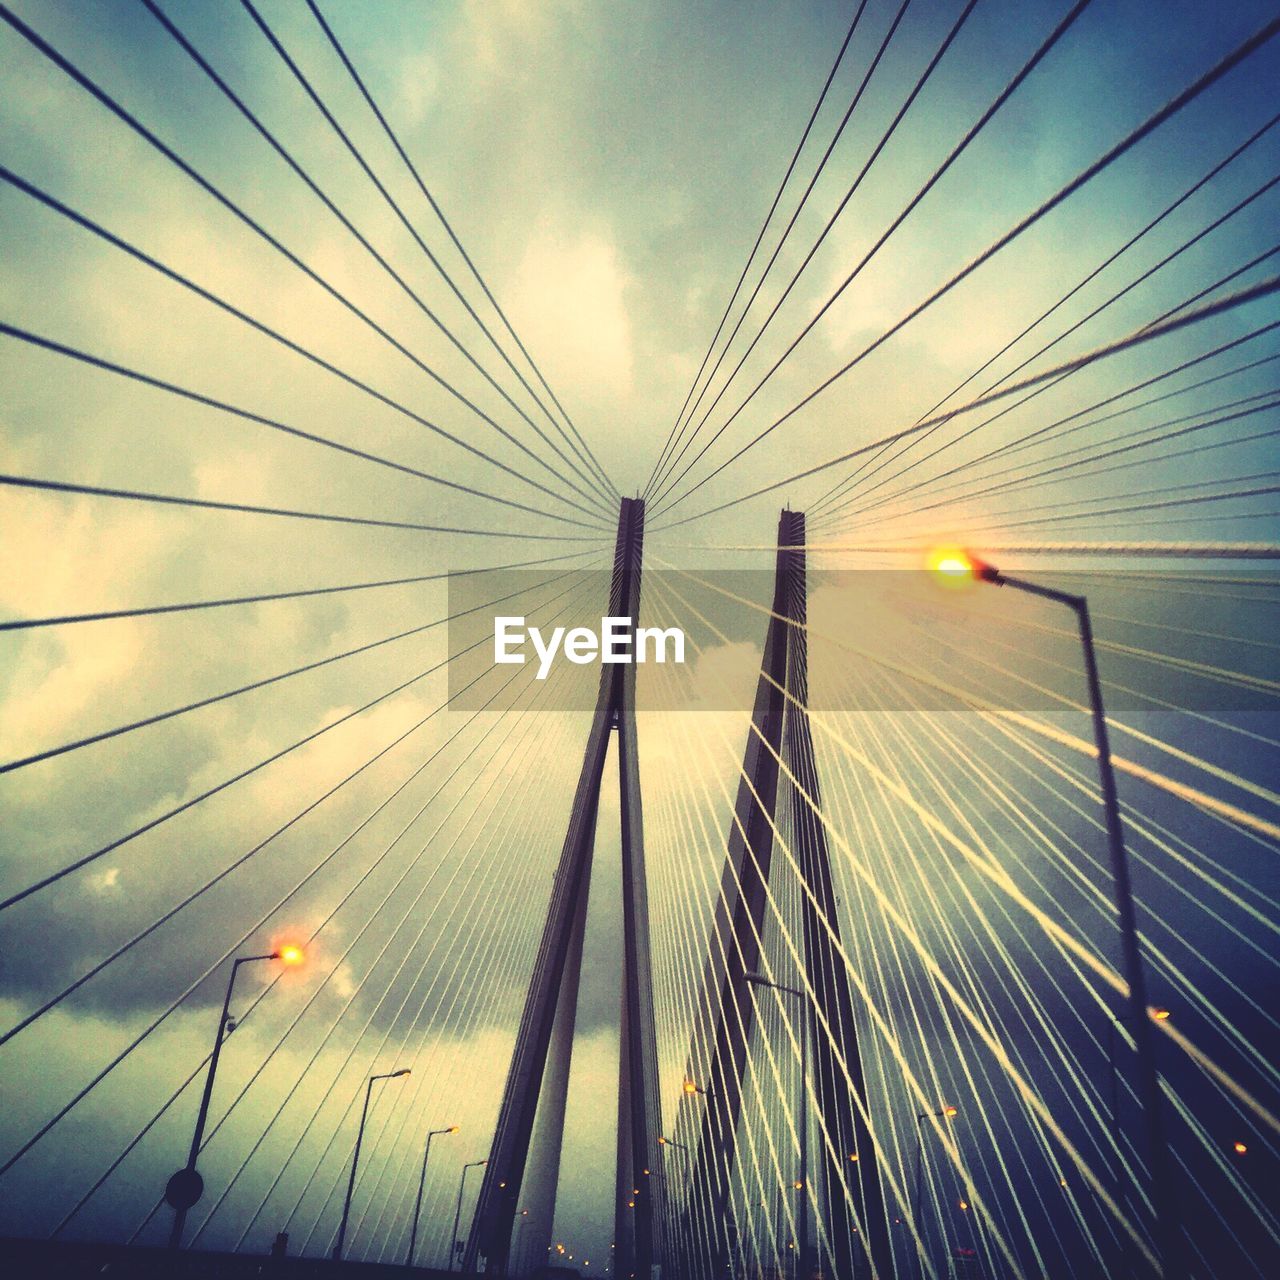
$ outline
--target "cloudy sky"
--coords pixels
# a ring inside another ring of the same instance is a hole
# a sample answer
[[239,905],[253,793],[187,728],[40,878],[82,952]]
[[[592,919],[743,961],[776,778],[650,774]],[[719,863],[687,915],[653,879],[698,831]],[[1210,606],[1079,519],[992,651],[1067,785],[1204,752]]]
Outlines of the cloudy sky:
[[[0,1048],[6,1161],[162,1014],[159,1026],[6,1173],[2,1229],[75,1235],[163,1240],[168,1211],[146,1217],[183,1154],[196,1099],[189,1086],[116,1168],[113,1163],[206,1053],[229,952],[314,937],[307,966],[274,985],[225,1053],[214,1118],[247,1090],[200,1162],[212,1192],[192,1216],[205,1246],[263,1248],[286,1222],[295,1247],[328,1248],[363,1077],[412,1062],[410,1081],[382,1086],[353,1246],[362,1257],[400,1257],[422,1134],[460,1122],[432,1153],[425,1259],[444,1261],[460,1165],[484,1157],[575,777],[584,721],[528,683],[492,708],[447,709],[447,571],[525,562],[530,617],[594,608],[568,570],[608,565],[613,517],[554,415],[544,414],[427,256],[455,282],[528,384],[540,387],[312,14],[300,0],[14,0],[0,29],[3,265],[3,467],[5,475],[430,528],[345,523],[7,487],[0,496],[0,614],[13,622],[395,580],[400,585],[0,632],[0,743],[14,762],[328,658],[336,662],[0,775],[5,896],[93,853],[92,862],[3,912],[0,1008],[13,1027],[146,931],[146,935]],[[1094,1],[741,412],[740,405],[1071,7],[1059,0],[979,0],[838,220],[823,229],[965,7],[958,0],[869,0],[761,248],[767,261],[813,174],[819,174],[726,362],[699,401],[688,478],[654,502],[648,563],[769,570],[779,507],[813,505],[853,468],[834,467],[708,517],[662,528],[911,426],[1279,112],[1280,49],[1262,48],[665,516],[664,510],[1274,15],[1268,3]],[[851,4],[341,1],[320,8],[574,426],[621,494],[645,490],[855,11]],[[1274,356],[1274,295],[1088,368],[962,440],[971,412],[862,486],[863,505],[830,508],[814,540],[905,548],[909,555],[816,553],[818,567],[915,567],[922,543],[1014,547],[1009,563],[1096,570],[1097,559],[1035,559],[1034,544],[1056,541],[1214,543],[1275,539],[1273,362],[1145,408],[997,459],[992,451],[1219,346],[1241,344],[1148,395]],[[1221,803],[1271,815],[1273,606],[1229,583],[1156,593],[1096,582],[1108,671],[1133,732],[1116,749]],[[651,818],[664,1116],[673,1123],[689,1029],[680,1001],[714,895],[764,621],[757,636],[699,628],[694,686],[707,710],[694,718],[655,711],[642,729]],[[1244,266],[1213,298],[1273,274],[1280,129],[1266,132],[950,402],[1121,339]],[[1170,790],[1125,794],[1151,820],[1140,878],[1170,948],[1160,981],[1199,981],[1190,1024],[1216,1044],[1270,1034],[1271,968],[1256,1002],[1234,979],[1263,934],[1276,878],[1266,829],[1227,823]],[[618,963],[616,799],[605,793],[555,1236],[602,1260],[611,1238]],[[923,789],[953,762],[1031,749],[974,725],[931,729],[935,761],[896,741],[910,708],[854,681],[838,647],[814,658],[815,699],[834,715],[884,710],[860,771],[825,738],[833,821],[889,877],[895,840],[929,862],[922,831],[887,827],[893,768]],[[878,650],[1002,700],[1002,671],[1069,683],[1070,648],[1032,612],[1012,635],[982,607],[930,600],[930,651],[885,629],[906,588],[887,575],[866,614],[832,586],[828,624],[847,638],[855,615],[877,619]],[[1222,448],[1024,488],[1027,471],[1178,419],[1206,421],[1229,402],[1245,415],[1190,437]],[[1052,829],[1088,844],[1093,829],[1062,793],[1089,763],[1057,742],[1035,757],[1045,822],[1010,834],[994,797],[956,822],[995,823],[1022,855]],[[868,911],[867,950],[896,960],[867,981],[889,1003],[907,981],[884,903],[847,866],[845,909]],[[1181,876],[1207,845],[1236,897],[1199,913]],[[886,880],[938,954],[966,949],[905,885]],[[33,335],[201,395],[241,414],[122,377],[27,340]],[[1138,492],[1184,484],[1251,495],[1150,510]],[[903,1107],[902,1064],[876,1048],[872,1076]],[[728,376],[820,236],[821,243],[733,380]],[[919,1041],[942,1044],[949,1028],[933,989]],[[242,973],[241,1012],[269,988],[265,966]],[[670,580],[645,600],[655,617],[682,609]],[[884,51],[821,170],[822,155],[880,48]],[[166,16],[226,87],[221,89],[151,10]],[[1109,924],[1080,919],[1080,933],[1105,954]],[[1032,698],[1044,717],[1083,735],[1085,723]],[[1136,649],[1181,655],[1156,676]],[[1206,684],[1188,661],[1243,675]],[[1047,905],[1060,887],[1021,870]],[[960,661],[977,634],[987,670]],[[1058,978],[1028,978],[1051,1004]],[[221,783],[319,733],[222,790]]]

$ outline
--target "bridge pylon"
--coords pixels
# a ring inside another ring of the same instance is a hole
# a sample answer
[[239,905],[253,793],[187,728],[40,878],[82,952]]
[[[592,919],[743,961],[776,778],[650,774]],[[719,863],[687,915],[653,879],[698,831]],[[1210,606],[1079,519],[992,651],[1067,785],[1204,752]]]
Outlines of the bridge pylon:
[[[803,981],[801,1034],[813,1048],[805,1088],[815,1106],[826,1257],[837,1280],[865,1277],[894,1280],[894,1262],[876,1148],[866,1119],[867,1105],[852,993],[840,951],[840,927],[808,712],[808,659],[806,533],[804,513],[783,510],[778,527],[774,594],[734,812],[726,843],[726,860],[703,980],[699,1025],[690,1057],[690,1078],[708,1081],[694,1149],[693,1179],[679,1233],[680,1273],[690,1280],[724,1280],[735,1248],[730,1176],[742,1114],[743,1083],[755,1017],[749,976],[758,970],[772,873],[779,791],[786,795],[792,817],[792,850],[802,882]],[[805,1258],[814,1186],[801,1188],[798,1245]]]
[[[587,906],[599,804],[610,734],[617,732],[621,822],[623,965],[617,1163],[613,1276],[649,1280],[652,1267],[660,1264],[659,1225],[662,1221],[662,1180],[649,1172],[658,1169],[657,1136],[661,1133],[647,891],[635,710],[635,664],[603,664],[595,708],[542,935],[527,993],[485,1174],[465,1254],[464,1270],[506,1275],[516,1214],[532,1203],[531,1218],[550,1231],[557,1182]],[[644,525],[644,500],[624,497],[620,510],[607,615],[639,621]]]

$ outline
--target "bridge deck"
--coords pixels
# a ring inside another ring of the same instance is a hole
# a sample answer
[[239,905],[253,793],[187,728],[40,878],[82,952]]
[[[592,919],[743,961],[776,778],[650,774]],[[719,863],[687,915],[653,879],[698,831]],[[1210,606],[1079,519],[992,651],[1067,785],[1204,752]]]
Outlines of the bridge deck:
[[180,1251],[113,1244],[63,1242],[0,1237],[0,1271],[12,1280],[76,1280],[105,1277],[117,1280],[243,1280],[257,1276],[290,1280],[307,1280],[341,1276],[361,1280],[388,1280],[392,1276],[409,1280],[479,1280],[469,1274],[429,1268],[324,1259],[222,1253],[187,1250]]

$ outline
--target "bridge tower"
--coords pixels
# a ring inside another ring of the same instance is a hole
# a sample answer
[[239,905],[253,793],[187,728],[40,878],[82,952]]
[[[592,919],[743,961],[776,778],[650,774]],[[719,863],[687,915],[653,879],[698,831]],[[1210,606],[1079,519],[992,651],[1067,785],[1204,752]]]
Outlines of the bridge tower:
[[[659,1167],[656,1140],[661,1131],[642,814],[636,728],[634,664],[603,664],[596,704],[543,931],[517,1035],[494,1136],[465,1257],[464,1269],[506,1275],[514,1225],[519,1208],[533,1200],[532,1216],[550,1229],[558,1170],[598,807],[610,734],[617,732],[621,820],[623,963],[615,1221],[614,1277],[649,1279],[653,1265],[660,1265],[659,1225],[662,1221],[662,1181],[648,1172]],[[644,501],[624,498],[621,503],[608,608],[609,616],[630,618],[633,630],[639,615],[644,524]],[[536,1169],[530,1167],[531,1145],[537,1153]]]
[[758,969],[770,878],[779,787],[788,790],[793,818],[793,851],[803,882],[804,1029],[813,1050],[809,1082],[820,1123],[820,1180],[827,1240],[834,1275],[843,1280],[859,1275],[893,1280],[893,1260],[876,1149],[866,1122],[866,1096],[850,985],[839,951],[840,931],[828,843],[820,817],[821,793],[814,756],[808,708],[806,527],[803,513],[783,510],[778,528],[774,594],[734,814],[726,844],[726,862],[699,1003],[706,1052],[695,1043],[690,1062],[691,1078],[709,1081],[694,1151],[693,1182],[681,1230],[682,1274],[692,1280],[723,1280],[732,1252],[729,1178],[741,1115],[743,1082],[755,1010],[746,975]]

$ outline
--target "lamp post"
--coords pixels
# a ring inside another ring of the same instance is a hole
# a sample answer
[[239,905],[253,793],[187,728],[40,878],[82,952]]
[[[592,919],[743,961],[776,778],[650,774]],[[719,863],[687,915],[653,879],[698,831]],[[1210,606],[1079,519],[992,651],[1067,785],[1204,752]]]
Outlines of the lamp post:
[[220,1015],[192,1140],[185,1166],[173,1174],[166,1187],[165,1199],[175,1210],[168,1248],[179,1249],[188,1211],[203,1195],[203,1181],[196,1167],[203,1140],[216,1072],[224,1039],[236,1025],[228,1014],[235,983],[240,967],[245,964],[277,959],[288,965],[299,964],[304,957],[301,949],[291,944],[271,953],[236,958],[233,963]]
[[[685,1171],[683,1182],[685,1204],[688,1206],[690,1193],[689,1188],[689,1169],[690,1157],[688,1147],[684,1144],[661,1135],[656,1139],[659,1147],[665,1149],[670,1148],[679,1152],[684,1163]],[[666,1185],[669,1192],[671,1186],[670,1179]],[[654,1171],[665,1175],[665,1170],[656,1170]],[[633,1207],[635,1201],[629,1201],[629,1207]]]
[[[688,1172],[690,1159],[688,1147],[681,1143],[660,1135],[657,1139],[658,1146],[663,1149],[670,1148],[679,1152],[684,1162],[685,1167],[684,1194],[686,1205],[688,1201],[689,1192],[688,1187]],[[628,1207],[634,1207],[634,1201],[628,1201]],[[656,1171],[665,1175],[665,1170]],[[670,1189],[670,1180],[666,1187]]]
[[1136,916],[1087,598],[1010,576],[964,552],[946,552],[935,557],[934,566],[941,574],[1005,586],[1070,608],[1075,616],[1083,653],[1119,929],[1123,975],[1129,989],[1125,1017],[1134,1041],[1137,1073],[1137,1093],[1144,1117],[1146,1162],[1155,1213],[1154,1238],[1164,1280],[1174,1280],[1184,1272],[1179,1245],[1180,1230],[1160,1100],[1160,1081],[1151,1024],[1155,1011],[1149,1010]]
[[744,973],[744,980],[749,984],[767,988],[792,996],[801,1002],[801,1038],[799,1129],[800,1159],[799,1179],[794,1183],[797,1192],[798,1242],[797,1270],[803,1274],[807,1264],[808,1244],[809,1147],[808,1134],[808,1064],[809,1004],[807,995],[799,989],[774,982],[757,973]]
[[453,1271],[458,1249],[458,1234],[465,1184],[468,1171],[474,1167],[482,1167],[488,1164],[487,1159],[465,1163],[463,1167],[460,1182],[452,1236],[452,1242],[448,1270]]
[[429,1131],[427,1135],[411,1230],[411,1237],[405,1265],[411,1267],[414,1258],[418,1225],[432,1137],[440,1135],[457,1133],[461,1126],[453,1125],[448,1127]]
[[520,1272],[521,1249],[523,1232],[529,1216],[529,1208],[520,1210],[520,1219],[512,1252],[516,1262],[517,1276]]
[[373,1085],[376,1081],[394,1079],[408,1076],[412,1073],[409,1068],[402,1068],[392,1072],[376,1074],[369,1077],[366,1084],[366,1094],[362,1110],[361,1119],[354,1150],[342,1216],[336,1241],[332,1253],[333,1260],[340,1260],[342,1255],[364,1131]]
[[[1127,1181],[1124,1174],[1123,1158],[1119,1148],[1120,1125],[1120,1099],[1119,1076],[1116,1051],[1117,1045],[1117,1031],[1121,1024],[1130,1021],[1131,1013],[1108,1015],[1107,1032],[1107,1042],[1109,1089],[1109,1105],[1113,1137],[1116,1147],[1112,1171],[1115,1197],[1118,1205],[1125,1206],[1129,1204]],[[1126,1234],[1120,1233],[1121,1275],[1128,1276],[1131,1270],[1130,1246]],[[1157,1021],[1167,1021],[1171,1015],[1168,1009],[1154,1006],[1150,1011],[1150,1016]]]
[[922,1121],[931,1116],[944,1119],[953,1119],[957,1113],[957,1107],[945,1104],[940,1110],[932,1113],[921,1112],[916,1114],[917,1134],[917,1143],[913,1213],[916,1229],[920,1239],[921,1259],[919,1271],[922,1277],[924,1273],[924,1236],[921,1217],[923,1147],[923,1134]]

